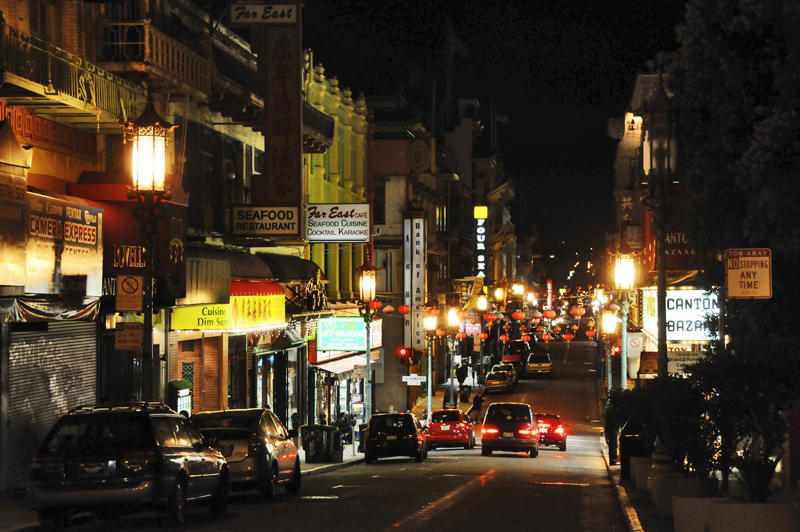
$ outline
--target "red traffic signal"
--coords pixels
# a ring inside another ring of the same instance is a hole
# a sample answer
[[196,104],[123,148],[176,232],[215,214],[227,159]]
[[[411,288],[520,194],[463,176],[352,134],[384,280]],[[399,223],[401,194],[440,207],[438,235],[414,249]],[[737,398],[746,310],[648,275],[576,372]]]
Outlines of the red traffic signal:
[[409,348],[405,346],[400,346],[397,351],[398,355],[401,360],[407,360],[410,356],[411,352],[410,348]]
[[617,345],[614,345],[613,348],[613,354],[615,355],[619,355],[621,352],[621,346]]

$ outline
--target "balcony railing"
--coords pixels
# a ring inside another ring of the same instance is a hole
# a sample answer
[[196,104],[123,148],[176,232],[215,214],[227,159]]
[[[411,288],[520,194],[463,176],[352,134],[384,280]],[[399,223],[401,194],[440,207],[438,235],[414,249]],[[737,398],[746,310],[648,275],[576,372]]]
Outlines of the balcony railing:
[[[0,45],[0,69],[5,77],[6,82],[29,90],[35,95],[60,102],[94,117],[97,126],[117,123],[123,119],[135,116],[142,110],[146,102],[144,87],[135,85],[111,73],[40,38],[24,34],[6,25],[2,25],[2,41]],[[77,117],[78,125],[91,126],[83,119]],[[34,97],[27,105],[37,105]],[[17,92],[14,99],[22,101]],[[70,121],[66,118],[57,121]],[[48,113],[38,113],[44,116]]]
[[144,65],[145,69],[155,69],[155,73],[179,85],[184,84],[207,94],[211,91],[212,71],[210,61],[153,27],[148,20],[135,22],[106,22],[101,24],[99,53],[104,62],[114,64],[107,67],[117,70],[124,70],[137,63]]

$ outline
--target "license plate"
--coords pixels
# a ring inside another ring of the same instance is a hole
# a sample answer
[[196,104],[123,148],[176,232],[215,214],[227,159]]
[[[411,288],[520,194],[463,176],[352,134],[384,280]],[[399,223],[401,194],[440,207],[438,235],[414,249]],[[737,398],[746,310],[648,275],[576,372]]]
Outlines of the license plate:
[[388,440],[396,440],[397,438],[397,436],[393,435],[387,435],[386,438]]
[[99,463],[84,463],[80,465],[80,475],[83,477],[92,477],[103,476],[107,474],[107,463],[97,462]]
[[513,438],[513,432],[504,432],[503,435],[504,438]]
[[441,425],[441,430],[446,431],[446,430],[450,430],[450,426],[448,425]]

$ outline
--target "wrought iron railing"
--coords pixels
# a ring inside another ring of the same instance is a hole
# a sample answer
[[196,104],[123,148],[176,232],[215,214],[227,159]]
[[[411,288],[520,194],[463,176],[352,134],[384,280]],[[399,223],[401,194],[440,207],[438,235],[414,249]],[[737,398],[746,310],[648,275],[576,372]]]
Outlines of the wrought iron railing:
[[139,63],[156,68],[176,82],[185,84],[208,94],[211,88],[212,74],[211,62],[184,45],[153,27],[148,20],[134,22],[106,22],[101,24],[99,54],[103,61],[110,63]]
[[42,86],[45,95],[54,95],[63,94],[84,102],[86,107],[109,113],[117,120],[134,117],[143,109],[146,102],[146,94],[143,86],[138,86],[126,81],[111,73],[40,38],[22,33],[12,27],[2,24],[2,41],[0,51],[0,69]]

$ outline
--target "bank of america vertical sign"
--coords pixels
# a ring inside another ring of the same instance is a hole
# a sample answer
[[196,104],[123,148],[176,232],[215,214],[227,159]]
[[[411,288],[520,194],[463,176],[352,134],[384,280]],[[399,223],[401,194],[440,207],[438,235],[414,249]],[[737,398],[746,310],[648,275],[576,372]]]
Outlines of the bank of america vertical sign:
[[420,349],[425,349],[425,333],[423,325],[424,311],[423,309],[427,298],[426,285],[426,260],[425,219],[421,218],[404,219],[404,302],[412,307],[412,312],[404,317],[404,336],[405,344]]

